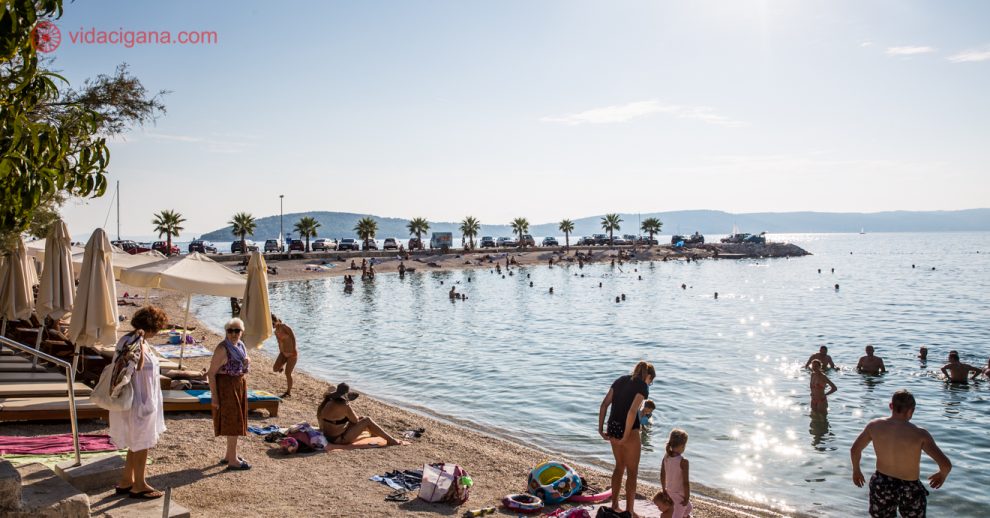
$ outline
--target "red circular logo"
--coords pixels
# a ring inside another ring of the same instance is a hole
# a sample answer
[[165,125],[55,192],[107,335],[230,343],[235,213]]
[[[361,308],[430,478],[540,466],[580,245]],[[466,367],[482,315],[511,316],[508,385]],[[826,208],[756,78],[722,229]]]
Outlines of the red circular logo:
[[46,53],[54,51],[60,45],[61,39],[61,34],[59,29],[54,23],[47,21],[42,21],[35,26],[31,33],[31,42],[36,51]]

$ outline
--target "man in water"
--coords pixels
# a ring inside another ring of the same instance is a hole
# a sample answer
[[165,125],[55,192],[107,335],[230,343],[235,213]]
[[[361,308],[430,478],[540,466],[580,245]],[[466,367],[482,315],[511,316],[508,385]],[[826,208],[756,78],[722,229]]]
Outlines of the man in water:
[[822,345],[820,348],[819,352],[810,356],[803,369],[809,369],[811,364],[815,360],[819,360],[822,364],[823,370],[832,369],[837,369],[831,357],[827,354],[828,350],[826,346]]
[[858,372],[865,374],[876,375],[887,372],[882,358],[874,355],[874,347],[871,345],[867,345],[865,349],[866,355],[860,358],[856,368]]
[[968,364],[961,363],[958,352],[953,350],[949,352],[948,359],[949,362],[941,368],[942,372],[951,383],[968,383],[967,374],[972,373],[969,379],[974,379],[983,371]]
[[278,319],[273,313],[271,316],[273,326],[273,330],[277,340],[279,349],[279,353],[273,365],[273,372],[285,372],[287,383],[287,388],[285,393],[280,396],[282,398],[287,398],[291,396],[291,392],[293,385],[292,373],[297,362],[298,354],[296,340],[294,333],[291,328]]
[[922,517],[926,516],[927,492],[920,480],[920,455],[923,451],[938,464],[939,471],[929,477],[929,484],[934,490],[941,487],[952,468],[951,462],[939,448],[928,431],[909,422],[913,415],[916,403],[912,394],[906,390],[899,390],[893,394],[889,407],[892,413],[890,417],[875,419],[867,425],[852,446],[850,452],[853,468],[853,483],[860,488],[866,481],[860,467],[861,453],[872,441],[876,457],[876,470],[870,481],[870,517],[894,518],[899,510],[902,517]]

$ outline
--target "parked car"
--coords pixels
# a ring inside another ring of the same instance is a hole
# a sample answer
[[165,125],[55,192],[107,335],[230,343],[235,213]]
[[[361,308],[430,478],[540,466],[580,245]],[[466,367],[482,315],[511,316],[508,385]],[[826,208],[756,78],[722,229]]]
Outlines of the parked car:
[[609,244],[609,238],[607,234],[595,234],[591,237],[594,241],[593,244],[601,246]]
[[188,252],[191,253],[195,252],[216,254],[218,251],[216,247],[213,243],[202,240],[193,240],[188,246]]
[[395,238],[385,238],[382,248],[384,250],[397,250],[399,247],[399,241]]
[[360,250],[360,246],[357,240],[352,238],[342,238],[338,243],[336,247],[337,251],[356,251]]
[[242,242],[239,240],[234,240],[231,245],[231,253],[245,253],[249,252],[258,251],[259,249],[258,245],[254,241],[250,240],[245,240],[244,243],[246,246],[246,250],[242,249]]
[[312,242],[311,247],[312,251],[330,251],[336,249],[336,244],[335,240],[327,238],[320,238]]
[[269,239],[265,241],[264,248],[264,253],[277,252],[282,252],[282,247],[280,241],[277,239]]
[[497,241],[497,247],[518,247],[518,242],[514,238],[506,237],[499,237]]
[[637,240],[637,244],[644,245],[658,245],[658,240],[654,238],[655,239],[651,239],[647,236],[648,237],[641,237]]
[[677,245],[679,242],[683,242],[684,246],[692,246],[704,244],[704,236],[697,232],[693,235],[686,236],[682,235],[676,235],[672,236],[671,240],[671,244]]
[[521,242],[522,246],[536,246],[535,241],[535,240],[532,235],[527,234],[523,234]]
[[305,242],[300,239],[292,239],[288,240],[288,248],[289,252],[296,251],[305,252]]
[[558,242],[555,238],[551,237],[545,237],[542,241],[542,246],[547,247],[555,246],[559,246]]
[[748,243],[765,244],[766,240],[765,236],[765,232],[758,235],[755,235],[747,233],[740,233],[731,235],[721,239],[721,243]]
[[430,241],[430,249],[438,249],[443,250],[450,249],[453,244],[452,232],[433,232]]
[[576,246],[588,246],[595,245],[595,237],[583,236],[577,240]]
[[609,242],[613,245],[625,245],[629,244],[627,240],[620,236],[614,236],[611,241],[606,241]]
[[485,236],[481,238],[479,245],[480,248],[493,248],[497,247],[495,239],[491,236]]
[[151,251],[151,247],[143,245],[131,240],[120,240],[118,241],[113,241],[112,244],[122,249],[127,253],[132,255]]
[[423,250],[423,244],[421,239],[415,237],[411,237],[408,242],[408,250]]
[[151,249],[159,252],[167,256],[177,255],[181,253],[179,247],[174,244],[171,245],[171,248],[168,247],[168,243],[164,241],[157,241],[152,244]]
[[363,250],[378,250],[378,246],[376,240],[372,239],[368,239],[363,242]]

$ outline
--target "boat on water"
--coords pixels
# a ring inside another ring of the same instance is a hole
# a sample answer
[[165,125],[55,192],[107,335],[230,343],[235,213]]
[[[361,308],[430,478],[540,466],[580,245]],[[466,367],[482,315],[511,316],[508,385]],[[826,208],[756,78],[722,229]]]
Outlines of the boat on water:
[[861,227],[861,229],[859,233],[861,235],[862,235],[866,234],[865,229],[866,228]]

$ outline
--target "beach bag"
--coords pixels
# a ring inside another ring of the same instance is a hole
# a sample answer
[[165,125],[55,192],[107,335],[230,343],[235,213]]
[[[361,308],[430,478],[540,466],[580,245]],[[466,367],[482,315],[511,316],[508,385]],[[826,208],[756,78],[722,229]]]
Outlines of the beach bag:
[[[125,372],[121,382],[115,389],[113,385],[114,373],[118,363],[125,361],[122,359],[117,362],[113,362],[105,367],[97,384],[90,395],[90,401],[99,407],[111,411],[125,411],[130,409],[133,401],[133,388],[130,382],[131,372]],[[128,366],[124,364],[121,368],[129,370]]]
[[315,429],[308,423],[300,423],[291,427],[287,433],[287,437],[293,438],[298,442],[300,449],[304,451],[323,450],[328,444],[328,443],[323,433]]
[[418,498],[428,502],[442,502],[457,505],[463,504],[469,499],[470,488],[473,483],[467,472],[457,464],[439,463],[437,464],[426,464],[423,468],[423,476]]

